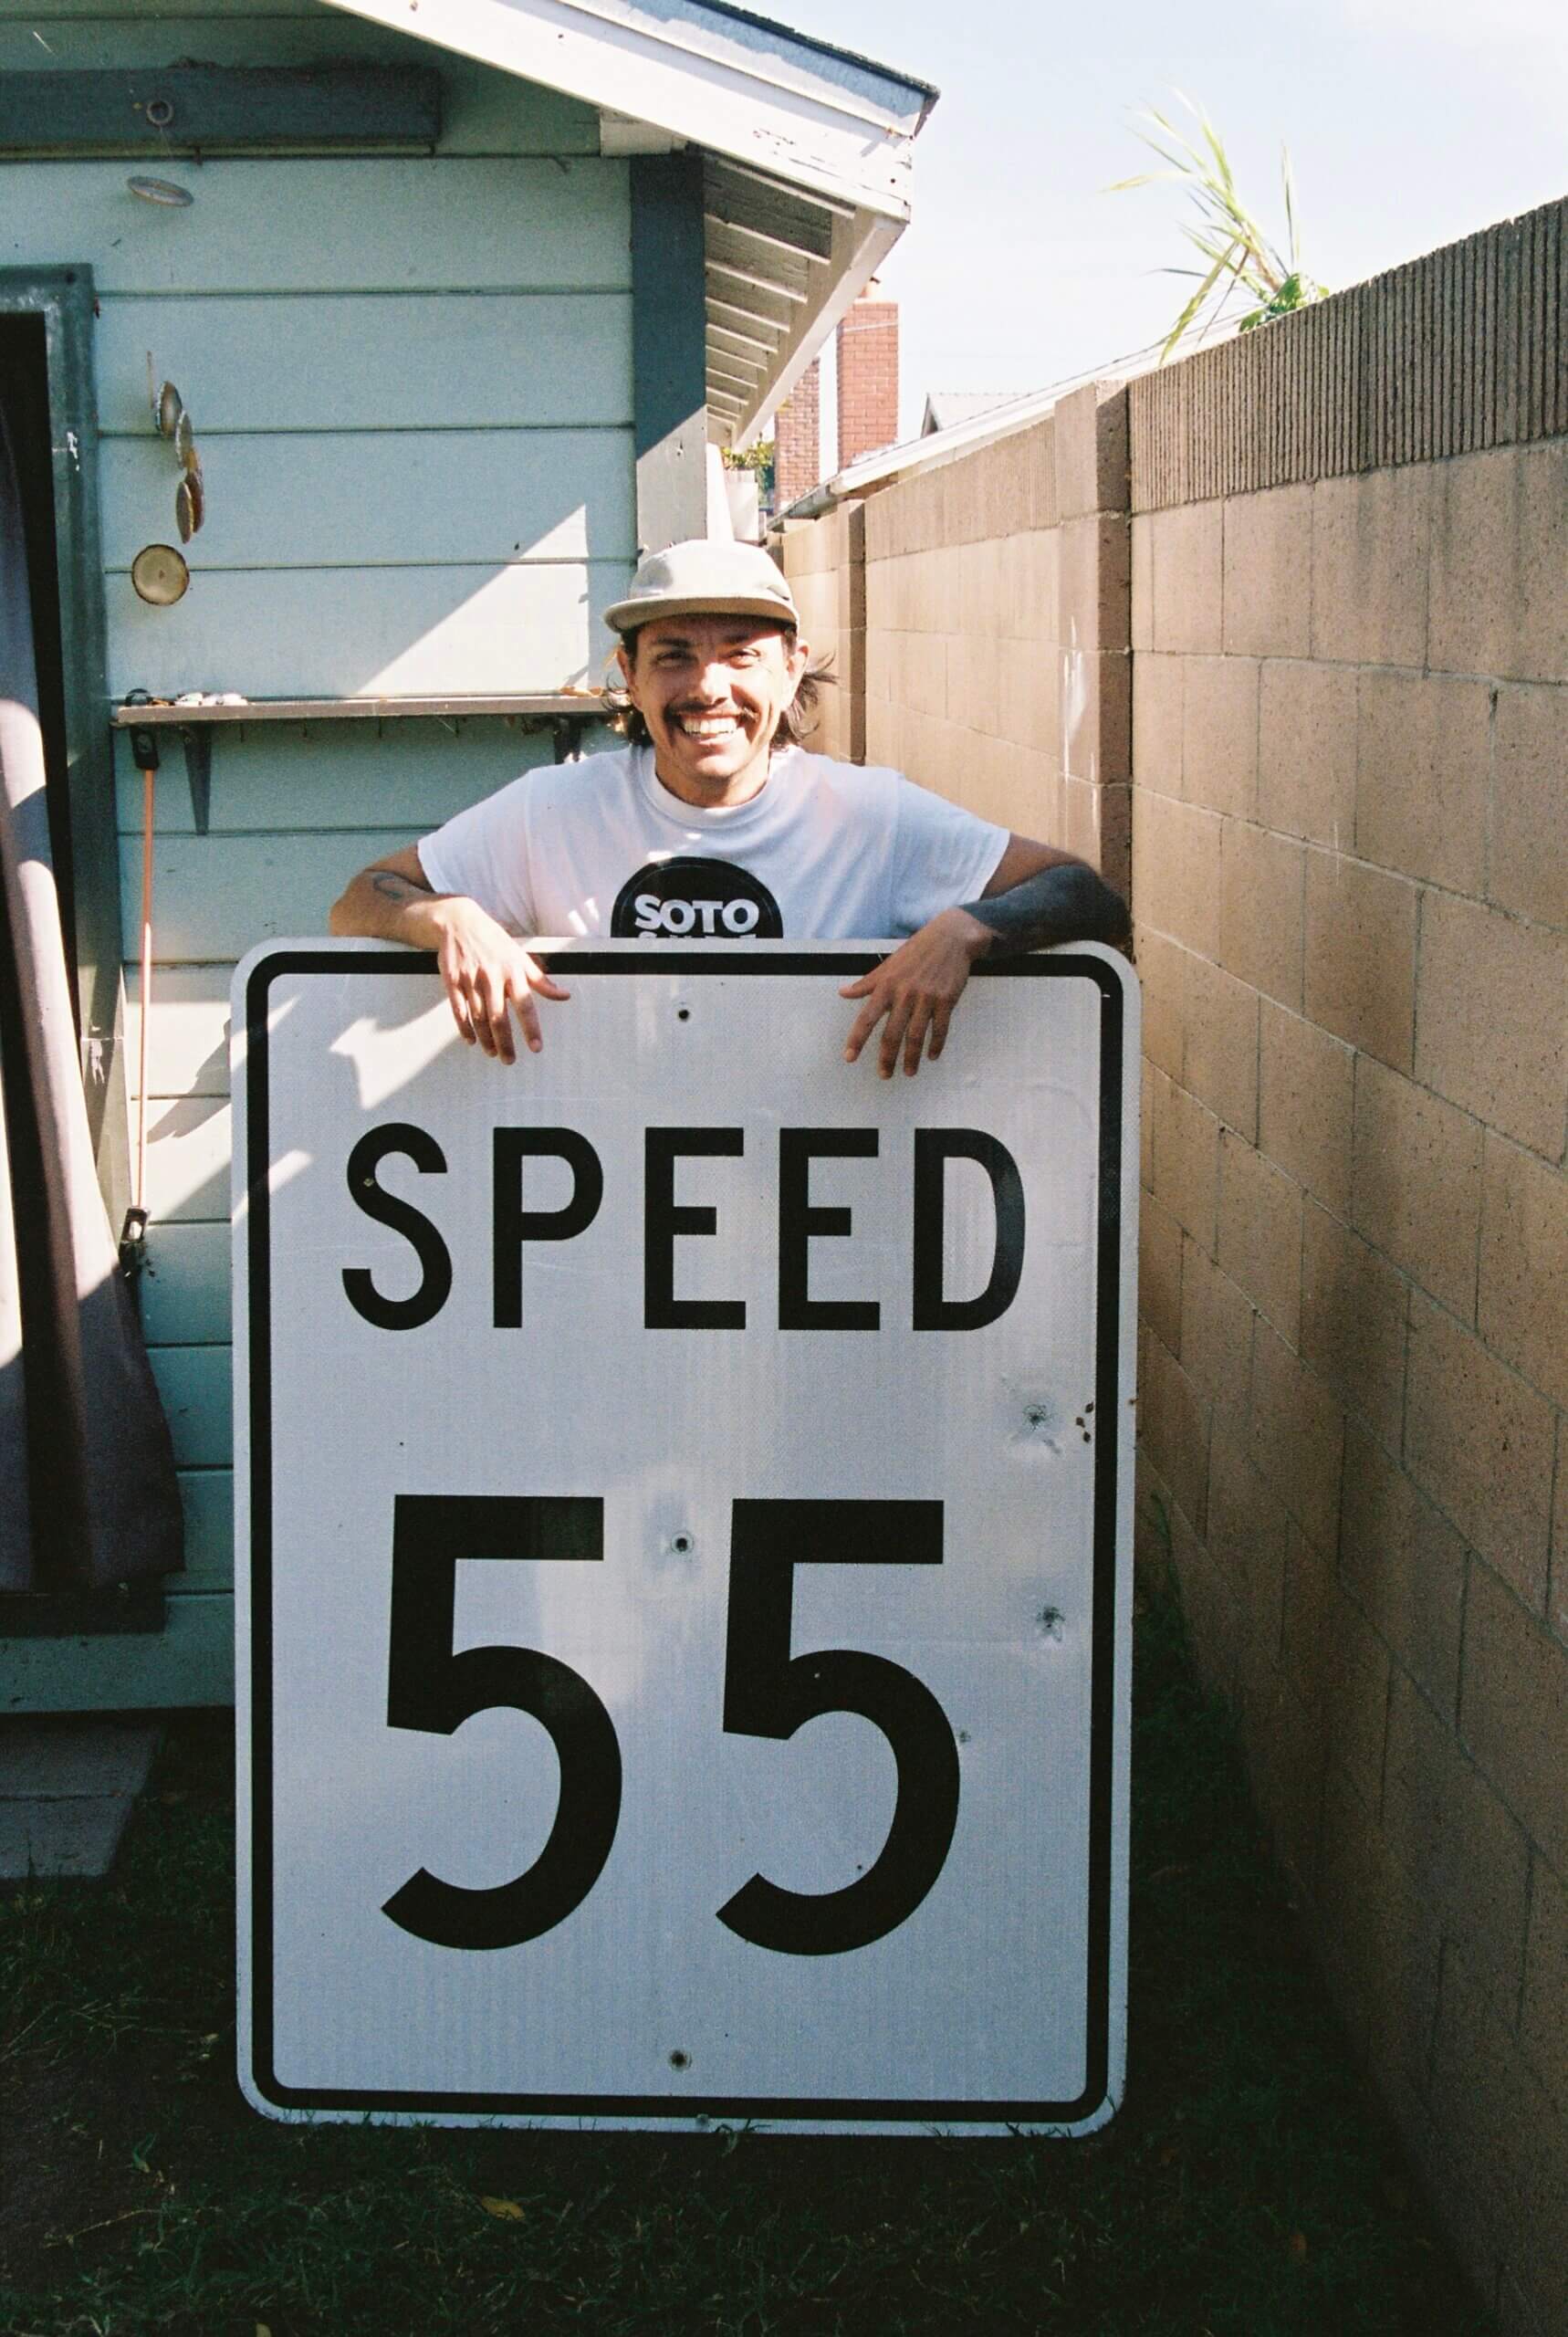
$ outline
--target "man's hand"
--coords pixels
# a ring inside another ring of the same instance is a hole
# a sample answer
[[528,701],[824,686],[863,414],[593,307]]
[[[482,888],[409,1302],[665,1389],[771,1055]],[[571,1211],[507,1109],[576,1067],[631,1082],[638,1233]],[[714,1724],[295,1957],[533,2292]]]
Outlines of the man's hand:
[[914,1076],[925,1051],[934,1062],[943,1051],[953,1010],[967,985],[974,961],[988,950],[996,938],[990,929],[962,907],[942,911],[871,972],[841,987],[841,996],[865,1001],[852,1027],[845,1049],[846,1061],[855,1063],[879,1022],[886,1018],[878,1050],[878,1073],[884,1079],[893,1077],[902,1053],[905,1074]]
[[466,1043],[509,1064],[517,1059],[510,1016],[515,1011],[526,1045],[531,1053],[540,1052],[542,1038],[533,994],[564,1002],[570,995],[528,951],[482,908],[462,896],[451,896],[432,904],[432,913],[440,917],[441,933],[437,949],[438,966],[459,1033]]
[[542,1041],[534,995],[562,1001],[570,995],[504,927],[476,902],[461,895],[435,895],[426,882],[416,847],[411,846],[360,872],[330,911],[329,925],[333,934],[379,938],[434,952],[457,1028],[464,1041],[508,1064],[517,1060],[510,1016],[515,1012],[529,1052],[538,1053]]

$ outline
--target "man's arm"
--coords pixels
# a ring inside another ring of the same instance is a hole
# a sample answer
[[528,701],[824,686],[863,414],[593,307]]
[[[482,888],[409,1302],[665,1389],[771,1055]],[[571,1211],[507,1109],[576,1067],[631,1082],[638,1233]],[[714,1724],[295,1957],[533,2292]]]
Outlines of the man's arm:
[[841,996],[864,1001],[846,1043],[846,1060],[855,1062],[879,1022],[885,1020],[878,1053],[880,1076],[892,1077],[902,1052],[905,1074],[915,1075],[924,1051],[934,1062],[943,1051],[952,1013],[977,959],[992,951],[1010,954],[1085,938],[1119,945],[1131,931],[1127,910],[1120,896],[1084,862],[1054,847],[1013,834],[979,900],[941,912],[869,974],[841,987]]
[[465,1042],[509,1064],[516,1059],[510,1016],[515,1010],[528,1049],[538,1053],[542,1042],[533,994],[562,1001],[570,995],[484,908],[465,896],[434,894],[427,881],[415,846],[409,846],[357,874],[329,914],[329,931],[338,936],[361,936],[434,952],[459,1032]]

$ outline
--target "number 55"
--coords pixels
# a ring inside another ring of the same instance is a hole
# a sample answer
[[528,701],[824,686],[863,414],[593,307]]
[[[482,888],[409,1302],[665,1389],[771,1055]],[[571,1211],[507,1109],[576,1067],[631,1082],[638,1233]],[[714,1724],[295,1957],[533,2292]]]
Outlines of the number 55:
[[[959,1799],[959,1765],[951,1726],[932,1692],[901,1665],[855,1650],[789,1656],[794,1567],[800,1564],[940,1565],[943,1556],[940,1502],[767,1499],[734,1503],[724,1714],[724,1733],[786,1740],[819,1713],[849,1711],[869,1719],[890,1743],[898,1770],[895,1808],[883,1852],[862,1877],[821,1894],[789,1892],[756,1873],[718,1912],[719,1921],[749,1944],[791,1955],[841,1954],[882,1938],[911,1916],[938,1879],[954,1836]],[[485,1890],[451,1885],[422,1868],[386,1902],[383,1912],[401,1928],[434,1944],[473,1951],[522,1944],[561,1923],[592,1891],[613,1847],[622,1795],[622,1760],[614,1728],[598,1694],[575,1671],[540,1651],[496,1645],[454,1651],[457,1559],[601,1561],[603,1504],[598,1499],[398,1494],[394,1510],[388,1725],[450,1734],[472,1713],[502,1705],[533,1714],[552,1735],[560,1765],[559,1801],[550,1834],[533,1867],[509,1882]]]

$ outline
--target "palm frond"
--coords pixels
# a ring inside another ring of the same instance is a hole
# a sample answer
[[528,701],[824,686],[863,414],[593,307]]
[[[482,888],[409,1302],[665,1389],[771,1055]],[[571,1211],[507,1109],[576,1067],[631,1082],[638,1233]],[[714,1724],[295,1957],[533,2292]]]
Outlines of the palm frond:
[[1295,191],[1287,148],[1281,149],[1288,257],[1283,256],[1239,195],[1225,141],[1203,108],[1178,89],[1174,93],[1197,125],[1192,137],[1156,107],[1148,103],[1133,116],[1134,133],[1166,167],[1116,182],[1106,193],[1167,182],[1183,185],[1198,218],[1180,225],[1180,232],[1208,265],[1207,272],[1176,268],[1161,271],[1199,278],[1199,291],[1187,302],[1162,347],[1161,362],[1209,307],[1201,330],[1207,330],[1219,320],[1234,293],[1244,292],[1259,304],[1240,323],[1248,331],[1322,296],[1323,289],[1303,272],[1301,262]]

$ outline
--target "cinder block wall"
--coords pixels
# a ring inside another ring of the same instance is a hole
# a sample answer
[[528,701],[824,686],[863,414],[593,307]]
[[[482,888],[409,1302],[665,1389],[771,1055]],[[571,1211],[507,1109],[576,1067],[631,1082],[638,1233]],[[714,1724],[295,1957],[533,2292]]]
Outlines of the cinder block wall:
[[896,769],[1003,824],[1082,851],[1124,890],[1128,881],[1131,686],[1125,393],[1114,386],[1089,385],[1030,430],[875,493],[865,504],[785,534],[782,561],[797,590],[825,604],[824,570],[837,571],[843,650],[835,751]]
[[1258,1805],[1294,1881],[1344,2015],[1480,2289],[1510,2332],[1568,2330],[1568,358],[1564,211],[1559,204],[1133,386],[1134,896],[1146,1013],[1140,1533],[1144,1558],[1176,1569],[1202,1670],[1239,1712]]
[[822,687],[819,728],[806,742],[810,750],[853,761],[864,760],[864,518],[860,506],[845,506],[813,522],[787,522],[778,550],[800,615],[801,632],[813,661],[827,660],[832,679]]

